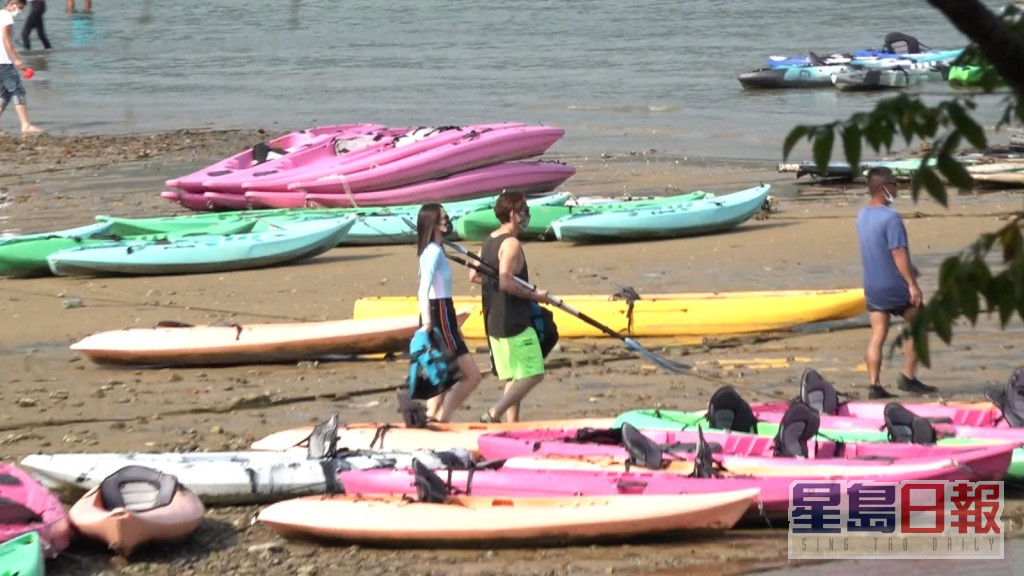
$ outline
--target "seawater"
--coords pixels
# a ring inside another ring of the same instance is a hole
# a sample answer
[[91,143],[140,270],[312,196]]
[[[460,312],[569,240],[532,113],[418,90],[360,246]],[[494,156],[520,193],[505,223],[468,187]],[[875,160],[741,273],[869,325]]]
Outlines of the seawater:
[[[744,92],[736,78],[739,73],[766,65],[768,54],[796,54],[880,47],[887,31],[903,31],[936,48],[962,48],[968,40],[925,1],[894,4],[880,0],[722,1],[506,0],[498,2],[420,0],[407,2],[298,0],[257,3],[239,0],[193,3],[144,0],[101,0],[90,14],[67,14],[56,0],[50,3],[45,22],[54,50],[43,54],[36,42],[26,59],[38,74],[27,83],[32,120],[52,133],[136,133],[191,128],[265,128],[275,133],[322,124],[370,121],[399,127],[510,121],[562,126],[568,133],[551,152],[582,155],[654,150],[669,156],[779,160],[783,137],[795,124],[829,122],[872,107],[882,94],[849,94],[831,90]],[[980,97],[982,119],[994,123],[1001,96]],[[944,83],[920,88],[930,102],[953,94]],[[16,131],[10,117],[0,127]]]

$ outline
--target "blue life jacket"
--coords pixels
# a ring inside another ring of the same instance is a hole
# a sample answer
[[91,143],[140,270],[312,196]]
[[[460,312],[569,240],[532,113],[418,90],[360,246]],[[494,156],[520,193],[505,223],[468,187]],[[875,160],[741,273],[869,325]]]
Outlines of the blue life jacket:
[[554,321],[553,314],[548,308],[540,306],[537,302],[531,302],[531,315],[535,329],[538,335],[538,339],[540,343],[543,357],[546,358],[557,343],[559,338],[557,327]]
[[409,385],[409,396],[414,399],[426,399],[439,395],[453,386],[461,377],[455,355],[443,343],[443,339],[436,328],[430,331],[416,330],[410,344],[410,365],[408,381]]

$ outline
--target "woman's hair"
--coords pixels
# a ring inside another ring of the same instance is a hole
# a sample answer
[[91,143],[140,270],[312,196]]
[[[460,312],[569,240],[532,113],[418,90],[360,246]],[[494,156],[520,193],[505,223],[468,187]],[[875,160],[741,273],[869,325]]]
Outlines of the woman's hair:
[[419,209],[417,220],[417,228],[418,246],[417,255],[421,255],[425,249],[433,240],[435,228],[440,224],[442,206],[437,203],[426,203]]
[[510,218],[510,212],[514,211],[519,212],[524,211],[527,205],[525,194],[519,191],[512,192],[503,192],[499,195],[495,205],[494,211],[496,216],[500,223],[504,224],[509,222]]

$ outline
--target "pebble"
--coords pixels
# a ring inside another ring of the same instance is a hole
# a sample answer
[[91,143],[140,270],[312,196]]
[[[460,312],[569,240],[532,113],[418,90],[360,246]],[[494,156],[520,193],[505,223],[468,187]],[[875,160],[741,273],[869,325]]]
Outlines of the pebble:
[[61,304],[64,309],[80,308],[84,305],[83,301],[79,298],[70,298],[62,301]]
[[17,400],[16,403],[18,406],[25,407],[33,407],[37,405],[37,400],[33,398],[24,397]]
[[274,541],[261,544],[253,545],[248,548],[248,553],[275,552],[283,552],[285,548],[284,543],[280,541]]

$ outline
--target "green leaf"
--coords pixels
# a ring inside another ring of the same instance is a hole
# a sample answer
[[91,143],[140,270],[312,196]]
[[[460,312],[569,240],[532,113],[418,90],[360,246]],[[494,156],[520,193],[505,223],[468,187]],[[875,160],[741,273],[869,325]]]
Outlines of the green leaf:
[[920,362],[926,367],[930,367],[930,354],[927,329],[922,321],[920,328],[913,324],[911,328],[913,335],[913,347],[917,355]]
[[965,282],[958,291],[958,302],[960,310],[964,317],[968,319],[972,325],[976,325],[977,319],[979,312],[979,296],[977,288],[972,279]]
[[936,161],[939,172],[943,175],[950,184],[960,189],[966,190],[972,188],[973,182],[970,174],[964,166],[943,150],[937,157]]
[[937,306],[927,311],[930,321],[932,327],[936,333],[944,343],[949,344],[952,336],[951,323],[951,317],[945,306]]
[[956,129],[973,146],[979,149],[985,148],[987,144],[983,128],[974,121],[958,103],[954,102],[950,102],[947,108],[947,112]]
[[814,136],[813,153],[814,159],[820,171],[825,171],[829,162],[834,142],[834,132],[831,126],[822,126]]
[[948,201],[946,189],[933,168],[922,164],[916,176],[914,184],[915,198],[916,200],[916,192],[919,186],[923,186],[930,196],[931,196],[945,207],[948,206]]
[[802,125],[798,125],[792,129],[785,139],[783,149],[783,160],[788,159],[789,155],[796,144],[801,138],[807,135],[809,131],[809,127]]
[[862,136],[860,128],[855,124],[845,126],[842,134],[844,151],[847,161],[851,167],[856,167],[860,164],[861,148],[861,140]]

